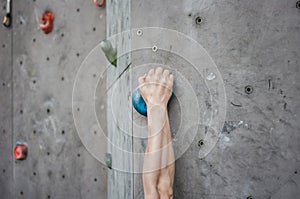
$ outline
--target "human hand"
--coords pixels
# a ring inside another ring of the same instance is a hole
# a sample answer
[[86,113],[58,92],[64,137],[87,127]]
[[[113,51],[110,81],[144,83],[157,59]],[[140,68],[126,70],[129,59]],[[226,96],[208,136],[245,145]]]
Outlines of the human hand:
[[148,108],[153,106],[156,105],[163,105],[165,108],[172,94],[172,90],[174,79],[173,75],[167,70],[162,69],[164,68],[159,67],[154,70],[155,69],[151,69],[148,73],[143,76],[139,78],[139,86],[140,92]]

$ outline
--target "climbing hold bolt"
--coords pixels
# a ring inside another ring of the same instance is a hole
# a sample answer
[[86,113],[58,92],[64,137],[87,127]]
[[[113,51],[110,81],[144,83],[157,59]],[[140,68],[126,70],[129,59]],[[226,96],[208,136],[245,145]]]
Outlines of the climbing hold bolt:
[[108,40],[104,40],[100,42],[100,46],[103,51],[105,54],[105,55],[110,63],[116,67],[117,65],[117,50],[113,48],[111,42]]
[[11,4],[11,0],[7,0],[6,10],[6,14],[3,19],[3,25],[8,28],[9,27],[11,26],[11,7],[10,9]]
[[110,169],[112,169],[112,157],[110,153],[106,153],[105,156],[105,162],[106,166]]
[[[141,95],[140,90],[138,89],[136,89],[132,97],[132,103],[136,111],[145,116],[147,116],[147,107],[145,102]],[[174,94],[173,92],[170,98],[168,104],[172,99]]]
[[93,0],[94,4],[98,7],[100,7],[104,6],[105,2],[105,0]]
[[51,11],[45,11],[42,15],[40,19],[40,29],[46,34],[50,33],[50,31],[51,33],[53,29],[54,13]]
[[15,158],[15,159],[20,160],[25,160],[27,156],[28,150],[26,145],[25,144],[17,143],[15,147],[14,148],[13,154]]
[[249,85],[245,86],[245,92],[246,94],[250,94],[253,93],[253,87]]

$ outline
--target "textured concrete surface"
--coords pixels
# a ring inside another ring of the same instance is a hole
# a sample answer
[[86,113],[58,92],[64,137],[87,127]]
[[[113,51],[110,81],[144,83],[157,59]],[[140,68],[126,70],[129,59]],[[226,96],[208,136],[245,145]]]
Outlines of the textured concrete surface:
[[[13,1],[13,28],[8,30],[1,26],[1,46],[6,45],[1,50],[1,131],[5,129],[6,133],[1,136],[1,178],[0,198],[6,199],[19,198],[106,198],[107,176],[106,168],[93,158],[82,145],[75,128],[72,115],[72,90],[76,72],[88,52],[100,41],[106,37],[105,14],[105,8],[96,8],[92,1],[50,1],[37,0],[33,1]],[[39,17],[47,9],[53,10],[55,15],[54,28],[53,32],[48,35],[39,30]],[[22,161],[12,161],[12,145],[18,141],[24,142],[28,144],[29,151],[27,160]],[[13,86],[13,100],[11,97],[10,90]],[[13,132],[11,128],[10,119],[13,119]],[[13,79],[11,79],[11,71],[13,67]],[[2,86],[2,82],[7,82],[6,86]],[[1,5],[6,3],[2,0]],[[11,189],[12,195],[8,194]]]
[[[155,26],[173,29],[192,37],[206,49],[216,63],[224,81],[227,95],[227,107],[226,126],[216,146],[205,158],[199,158],[201,134],[207,130],[201,127],[194,141],[184,155],[176,161],[175,198],[194,199],[202,198],[213,199],[245,199],[251,196],[255,199],[293,199],[299,197],[300,183],[300,133],[300,121],[299,117],[300,105],[299,77],[300,25],[299,17],[300,9],[296,9],[296,0],[255,0],[251,1],[241,0],[207,1],[185,0],[143,1],[131,0],[131,27],[136,28],[150,26]],[[92,1],[54,1],[13,1],[13,29],[0,28],[1,43],[0,94],[1,111],[0,132],[0,198],[107,198],[107,169],[92,157],[83,146],[77,134],[73,120],[71,103],[72,89],[76,73],[82,61],[94,46],[106,36],[105,9],[95,7]],[[201,78],[196,80],[188,63],[179,56],[170,55],[166,52],[157,57],[148,57],[147,51],[132,53],[132,63],[159,61],[172,67],[185,69],[182,74],[188,76],[191,84],[198,91],[206,89]],[[52,9],[56,16],[54,30],[50,35],[44,35],[38,28],[39,15],[46,9]],[[18,141],[26,142],[29,147],[28,159],[21,162],[12,160],[12,147]],[[181,124],[182,111],[176,98],[170,107],[171,127],[174,135]],[[135,174],[134,179],[134,198],[143,198],[143,192],[140,175]],[[146,125],[145,119],[133,113],[133,121],[137,124]],[[142,152],[146,143],[134,142],[133,149]],[[138,72],[133,70],[132,85],[136,84]],[[253,88],[253,93],[247,94],[244,88],[249,85]],[[1,8],[3,16],[5,1],[1,0]],[[198,16],[204,20],[199,25],[196,22]],[[138,133],[137,128],[133,126],[133,134]],[[144,65],[146,69],[152,65]]]
[[[210,154],[203,159],[198,158],[200,149],[198,145],[199,137],[197,137],[186,153],[176,162],[175,193],[175,198],[212,198],[233,198],[242,199],[251,196],[256,199],[275,198],[298,198],[300,186],[299,182],[300,154],[299,113],[300,109],[299,76],[300,25],[299,20],[300,10],[296,8],[296,1],[292,0],[285,1],[275,0],[270,1],[260,0],[251,1],[237,0],[213,1],[177,1],[172,0],[162,1],[138,1],[132,0],[132,27],[136,28],[148,26],[156,26],[178,30],[194,38],[208,51],[217,65],[224,79],[227,97],[227,121],[232,122],[244,121],[244,124],[235,129],[227,127],[233,131],[224,132],[216,146]],[[141,176],[135,176],[135,198],[142,198]],[[254,89],[252,94],[245,94],[245,88],[249,84]],[[181,114],[172,111],[171,120],[176,120]],[[176,64],[175,59],[168,61],[169,56],[165,56],[163,62]],[[199,25],[194,22],[199,15],[204,21]],[[136,119],[137,123],[142,124],[146,121]],[[139,59],[133,54],[132,59]],[[184,62],[176,62],[183,65]]]

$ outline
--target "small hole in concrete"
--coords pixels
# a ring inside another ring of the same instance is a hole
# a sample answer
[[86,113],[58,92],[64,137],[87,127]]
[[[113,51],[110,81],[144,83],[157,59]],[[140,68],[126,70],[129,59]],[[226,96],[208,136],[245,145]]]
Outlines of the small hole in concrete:
[[63,129],[61,133],[64,134],[65,134],[65,131]]
[[33,134],[36,134],[36,130],[33,130]]
[[47,152],[48,157],[50,154],[50,152]]
[[6,132],[4,128],[2,132],[3,132],[4,135]]
[[7,46],[4,44],[3,43],[2,48],[5,48]]
[[52,197],[49,195],[46,197],[49,199]]
[[33,42],[36,42],[36,40],[37,39],[33,38]]
[[33,172],[33,175],[36,176],[36,172]]
[[7,170],[3,169],[3,173],[7,172],[5,171]]
[[80,108],[78,106],[77,111],[80,111]]
[[45,59],[48,61],[51,59],[48,57]]
[[20,191],[20,195],[23,195],[23,191]]
[[80,53],[76,53],[76,56],[79,57],[80,55]]
[[248,196],[247,199],[255,199],[251,196]]
[[63,180],[65,177],[64,173],[62,176]]
[[61,33],[61,37],[64,37],[64,33]]
[[93,27],[93,31],[96,31],[96,27]]
[[198,16],[199,17],[196,17],[195,22],[197,25],[198,23],[198,25],[202,23],[203,21],[202,17]]
[[96,76],[96,74],[93,74],[94,79]]
[[97,182],[97,178],[95,178],[94,181]]
[[95,136],[97,133],[97,131],[94,131]]
[[299,172],[295,171],[294,174],[297,174]]
[[188,16],[191,17],[192,15],[190,12]]
[[36,80],[31,81],[34,83],[32,84],[36,84]]
[[20,22],[21,26],[23,23],[21,20]]
[[78,7],[76,11],[79,12],[80,12],[80,9]]
[[20,114],[23,114],[23,110],[20,110]]
[[4,82],[3,81],[2,86],[5,86],[7,84]]
[[4,10],[6,10],[6,6],[4,4],[3,9]]
[[77,156],[80,157],[80,154],[78,152]]
[[62,75],[61,80],[64,81],[64,77]]
[[49,114],[50,113],[50,109],[48,107],[47,109],[47,113]]
[[19,62],[21,66],[23,63],[21,60],[20,62]]

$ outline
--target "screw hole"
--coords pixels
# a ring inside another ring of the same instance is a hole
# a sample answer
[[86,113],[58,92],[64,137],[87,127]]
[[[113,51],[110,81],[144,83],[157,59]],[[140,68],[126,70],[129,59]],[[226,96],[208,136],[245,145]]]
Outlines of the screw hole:
[[93,27],[93,31],[96,31],[96,27]]
[[250,94],[253,93],[253,87],[249,85],[245,87],[245,92],[246,94]]
[[49,195],[46,197],[49,199],[52,197]]
[[50,154],[50,152],[47,152],[48,157]]
[[97,182],[97,178],[95,178],[94,181]]
[[63,180],[65,177],[65,175],[62,175]]
[[76,11],[79,12],[80,12],[80,9],[78,7]]
[[22,23],[24,22],[20,21],[20,25],[24,24]]
[[20,195],[23,195],[23,191],[20,191]]
[[248,196],[247,199],[255,199],[251,196]]
[[196,17],[195,22],[197,25],[198,23],[198,25],[202,23],[203,21],[202,17],[198,16],[199,17]]
[[300,1],[297,1],[296,4],[296,8],[300,9]]
[[33,175],[36,176],[36,172],[33,172]]
[[48,61],[51,59],[48,57],[45,59]]
[[202,139],[198,141],[198,145],[200,148],[203,144],[204,146],[204,141]]
[[31,81],[34,83],[32,84],[36,84],[36,80]]
[[65,134],[65,131],[63,129],[61,133],[64,134]]
[[51,109],[47,108],[47,114],[50,114],[50,110]]
[[80,55],[80,53],[76,53],[76,56],[79,57]]
[[297,174],[299,172],[295,171],[294,174]]
[[190,12],[188,16],[191,17],[192,15]]

